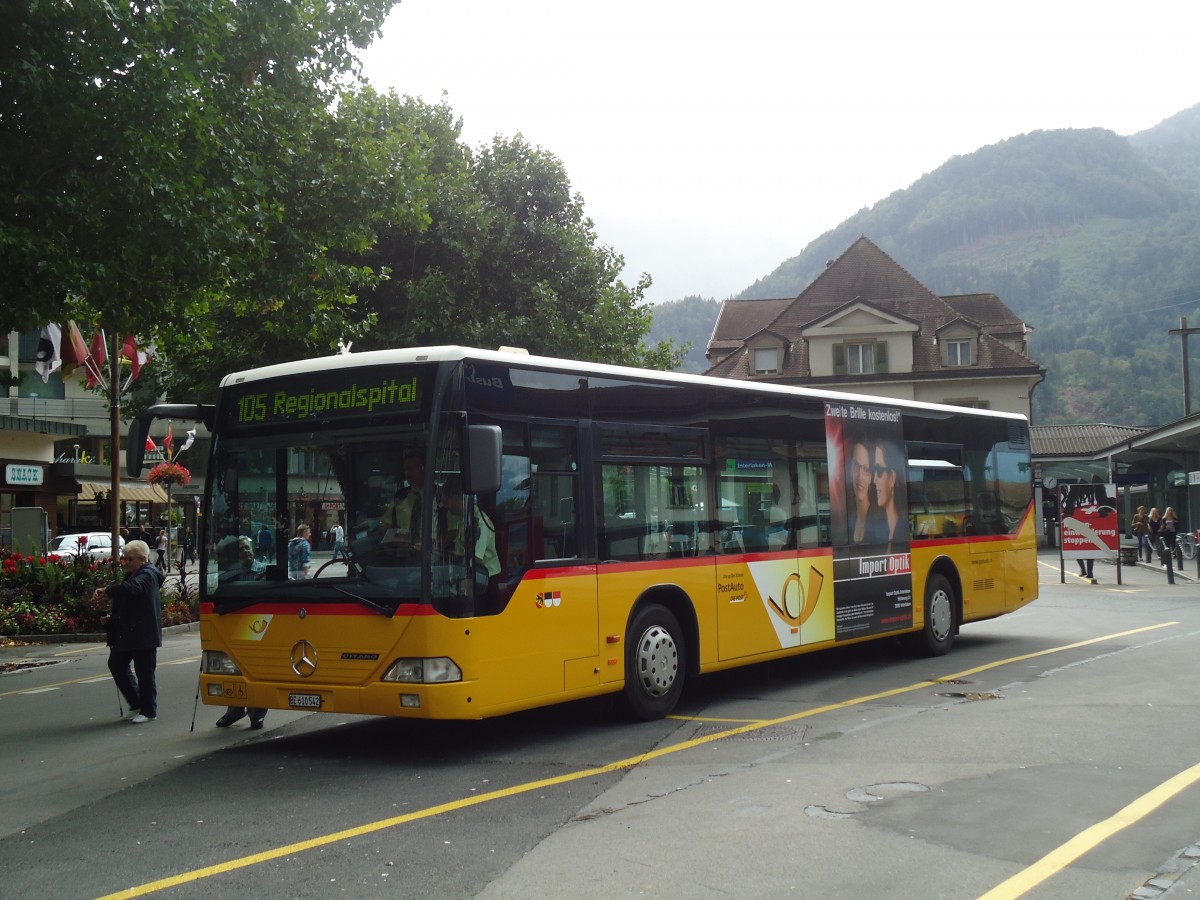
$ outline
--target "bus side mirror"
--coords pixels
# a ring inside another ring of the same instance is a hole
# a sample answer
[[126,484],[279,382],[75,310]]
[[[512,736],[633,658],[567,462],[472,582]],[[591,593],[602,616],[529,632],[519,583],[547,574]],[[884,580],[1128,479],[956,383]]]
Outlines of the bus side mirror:
[[139,418],[135,418],[129,425],[125,450],[126,456],[126,470],[128,475],[134,479],[140,476],[143,465],[145,447],[144,442],[144,427],[149,427]]
[[129,476],[135,478],[139,477],[143,465],[145,450],[145,441],[152,424],[159,419],[181,419],[203,422],[209,432],[213,430],[215,422],[215,404],[172,404],[155,404],[141,412],[130,424],[125,448],[126,456],[126,470]]
[[499,426],[489,425],[472,425],[467,427],[464,434],[463,471],[464,492],[468,494],[490,494],[496,492],[501,487],[502,453],[502,434]]

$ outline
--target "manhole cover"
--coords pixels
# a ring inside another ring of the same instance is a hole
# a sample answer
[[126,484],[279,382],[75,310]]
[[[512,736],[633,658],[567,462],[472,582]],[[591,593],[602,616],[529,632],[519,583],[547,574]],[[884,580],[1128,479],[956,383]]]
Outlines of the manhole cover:
[[998,691],[989,691],[985,692],[975,691],[965,691],[961,692],[937,692],[937,696],[971,701],[975,701],[1000,699],[1004,696]]
[[29,669],[58,664],[60,660],[44,659],[23,659],[19,660],[0,662],[0,674],[8,674]]
[[[808,729],[807,725],[794,726],[788,725],[773,725],[730,736],[725,739],[739,741],[781,741],[803,739]],[[732,726],[728,724],[705,723],[697,726],[693,739],[730,730]]]

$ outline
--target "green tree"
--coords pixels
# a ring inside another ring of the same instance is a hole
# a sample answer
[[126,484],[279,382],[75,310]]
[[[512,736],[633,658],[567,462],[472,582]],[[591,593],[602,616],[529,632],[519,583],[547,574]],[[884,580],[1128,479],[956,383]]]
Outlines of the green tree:
[[335,251],[360,252],[371,244],[379,218],[422,223],[421,196],[393,183],[410,153],[395,131],[367,128],[364,115],[341,115],[336,101],[356,73],[355,49],[367,46],[396,0],[357,0],[333,4],[318,0],[195,0],[186,3],[32,2],[10,11],[0,49],[0,329],[24,329],[71,316],[104,326],[113,340],[110,403],[116,448],[119,370],[115,344],[125,333],[156,334],[163,354],[197,337],[191,333],[223,299],[236,296],[235,315],[255,315],[256,324],[303,342],[328,345],[352,328],[350,297],[376,274],[335,257]]
[[[233,288],[286,288],[297,317],[317,321],[366,274],[327,262],[330,247],[360,249],[370,243],[379,197],[364,188],[371,204],[355,205],[344,176],[378,172],[389,151],[361,141],[362,132],[346,127],[332,105],[355,65],[352,48],[366,46],[395,0],[359,0],[349,3],[206,0],[173,4],[85,3],[30,3],[7,21],[0,82],[0,182],[6,187],[0,198],[0,284],[7,302],[0,306],[0,327],[28,328],[64,315],[64,306],[117,332],[146,331],[148,318],[171,326],[197,316],[212,298]],[[312,286],[296,298],[294,288],[303,282]]]
[[390,279],[360,297],[363,307],[379,322],[361,344],[368,348],[447,343],[487,346],[516,345],[536,353],[672,369],[683,353],[669,341],[648,347],[642,342],[650,327],[650,307],[644,300],[647,278],[630,288],[618,279],[624,262],[611,248],[599,244],[581,197],[572,193],[566,172],[558,158],[520,138],[496,138],[475,154],[460,142],[461,125],[445,103],[433,106],[408,98],[391,109],[395,119],[406,122],[425,153],[429,171],[436,184],[428,229],[416,229],[403,221],[386,229],[375,249],[361,259],[367,268],[391,271]]
[[680,371],[699,373],[708,369],[710,364],[705,354],[721,307],[716,299],[691,295],[678,300],[658,304],[654,307],[652,328],[649,336],[651,340],[671,338],[686,347],[686,354],[680,365]]
[[[241,275],[213,288],[211,296],[198,298],[188,327],[172,345],[172,366],[166,370],[168,393],[190,399],[211,400],[221,378],[231,371],[327,353],[339,343],[363,337],[376,323],[374,311],[357,302],[357,292],[386,283],[387,268],[375,269],[363,264],[362,254],[378,240],[379,233],[400,227],[419,233],[426,226],[434,183],[427,173],[430,162],[412,131],[395,116],[396,98],[366,89],[343,93],[325,138],[332,147],[353,147],[362,153],[347,154],[322,183],[310,182],[308,193],[300,191],[290,201],[288,216],[280,226],[273,259],[263,259],[261,266],[245,266]],[[336,237],[339,221],[364,223],[364,227],[305,255],[305,236]],[[288,253],[296,253],[297,265],[281,264]]]

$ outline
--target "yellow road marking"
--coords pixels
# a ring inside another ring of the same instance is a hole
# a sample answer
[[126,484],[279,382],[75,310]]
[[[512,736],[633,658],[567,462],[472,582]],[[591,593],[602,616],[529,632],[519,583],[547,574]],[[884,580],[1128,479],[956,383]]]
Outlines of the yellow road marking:
[[[1046,568],[1056,574],[1064,574],[1080,581],[1088,581],[1084,577],[1058,566],[1043,562],[1039,560],[1038,565]],[[1125,593],[1140,593],[1147,592],[1150,588],[1125,588],[1118,586],[1107,587],[1101,588],[1110,592]]]
[[1200,780],[1200,762],[1161,784],[1132,802],[1112,816],[1086,829],[1030,866],[981,896],[979,900],[1010,900],[1021,896],[1065,868],[1081,856],[1123,829],[1136,823],[1170,799]]
[[103,896],[97,900],[139,897],[174,887],[413,822],[559,785],[633,768],[647,762],[727,738],[936,686],[946,682],[1010,664],[1176,625],[1179,622],[1164,622],[992,662],[946,676],[822,706],[777,718],[761,720],[727,730],[698,737],[604,765],[472,796],[305,840],[183,873]]
[[[93,675],[42,686],[42,690],[79,684],[87,684],[110,680],[110,677]],[[175,665],[199,661],[199,655],[165,663],[158,663],[159,667],[167,665]],[[36,690],[32,688],[0,692],[0,698],[22,694],[28,694]]]
[[57,652],[51,655],[56,657],[78,655],[82,653],[108,650],[107,645],[103,644],[79,644],[71,649]]

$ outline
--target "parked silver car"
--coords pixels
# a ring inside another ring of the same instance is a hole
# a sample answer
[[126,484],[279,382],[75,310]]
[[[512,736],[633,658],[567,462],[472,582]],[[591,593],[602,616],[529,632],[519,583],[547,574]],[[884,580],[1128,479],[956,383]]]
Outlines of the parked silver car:
[[[87,556],[93,560],[102,561],[110,559],[112,555],[111,533],[103,532],[86,532],[84,533],[59,535],[51,540],[48,546],[48,555],[63,557]],[[125,539],[120,539],[119,547],[123,548]]]

